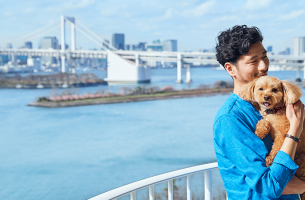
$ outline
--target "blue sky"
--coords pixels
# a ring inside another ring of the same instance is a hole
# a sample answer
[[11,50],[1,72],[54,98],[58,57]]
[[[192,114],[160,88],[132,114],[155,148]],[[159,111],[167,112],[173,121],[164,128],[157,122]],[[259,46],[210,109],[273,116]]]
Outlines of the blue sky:
[[[59,26],[60,15],[73,16],[83,24],[98,35],[109,40],[112,33],[125,33],[125,43],[151,42],[156,39],[178,39],[178,51],[206,49],[215,48],[215,38],[219,32],[237,24],[245,24],[259,27],[263,33],[265,46],[272,45],[275,53],[282,51],[287,47],[292,47],[292,41],[294,36],[305,36],[305,26],[304,22],[305,8],[305,1],[263,0],[210,0],[206,1],[192,0],[155,0],[151,1],[145,0],[82,0],[78,1],[74,0],[63,1],[55,0],[50,1],[46,0],[42,1],[32,0],[21,1],[14,0],[10,1],[4,0],[0,0],[1,5],[0,10],[0,21],[1,27],[0,36],[0,46],[4,47],[6,43],[11,42],[16,47],[22,46],[23,41],[17,39],[51,23],[58,21]],[[77,47],[90,48],[98,47],[89,40],[77,33]],[[60,37],[60,29],[57,29],[45,35]],[[32,40],[36,48],[38,38]],[[69,40],[69,33],[67,33],[67,40]]]

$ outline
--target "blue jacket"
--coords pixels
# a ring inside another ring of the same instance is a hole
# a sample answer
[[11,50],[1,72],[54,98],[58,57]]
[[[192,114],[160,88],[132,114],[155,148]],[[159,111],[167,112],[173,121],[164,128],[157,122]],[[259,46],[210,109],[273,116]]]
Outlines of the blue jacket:
[[255,200],[278,199],[298,199],[298,195],[281,195],[286,185],[294,175],[298,167],[290,157],[289,155],[282,151],[279,151],[270,167],[266,167],[265,159],[272,146],[272,141],[268,135],[262,140],[254,134],[257,122],[263,118],[258,111],[249,103],[243,100],[237,95],[232,93],[230,97],[222,106],[216,115],[213,127],[214,141],[214,146],[217,158],[219,168],[229,200],[235,200],[251,199]]

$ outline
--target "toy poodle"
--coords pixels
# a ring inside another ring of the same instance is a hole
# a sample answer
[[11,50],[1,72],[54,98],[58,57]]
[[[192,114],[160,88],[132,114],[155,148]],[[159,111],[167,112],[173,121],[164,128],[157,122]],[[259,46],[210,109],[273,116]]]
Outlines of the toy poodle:
[[[262,139],[269,133],[271,138],[274,141],[271,152],[266,156],[266,166],[269,167],[272,163],[277,153],[281,148],[285,138],[285,136],[288,132],[290,125],[290,123],[286,116],[286,105],[294,103],[298,101],[302,95],[302,91],[300,87],[287,81],[282,81],[277,78],[268,76],[263,76],[253,81],[248,83],[242,87],[239,96],[243,99],[253,104],[257,103],[260,109],[260,112],[263,118],[257,124],[255,134]],[[305,126],[304,129],[300,137],[300,141],[297,147],[295,157],[295,161],[299,168],[296,173],[297,177],[305,181]],[[301,198],[305,200],[305,194],[304,192]],[[303,126],[305,125],[304,121]]]

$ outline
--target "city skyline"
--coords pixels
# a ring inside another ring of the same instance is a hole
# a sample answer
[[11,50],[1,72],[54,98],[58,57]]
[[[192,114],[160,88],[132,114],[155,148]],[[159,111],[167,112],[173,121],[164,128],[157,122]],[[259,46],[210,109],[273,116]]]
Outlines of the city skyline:
[[[159,39],[175,39],[179,41],[178,51],[197,51],[200,49],[210,49],[215,47],[215,38],[219,32],[237,24],[247,24],[249,27],[254,25],[260,28],[264,37],[264,47],[273,46],[273,51],[276,53],[283,51],[287,48],[293,49],[293,38],[299,36],[305,36],[304,29],[304,22],[301,21],[305,13],[303,9],[305,2],[300,1],[296,1],[292,4],[281,0],[277,1],[272,0],[258,1],[248,0],[247,2],[239,0],[234,2],[223,0],[197,1],[193,0],[185,2],[185,1],[166,2],[156,1],[152,2],[146,1],[131,1],[127,2],[121,1],[106,1],[102,3],[93,0],[73,1],[67,1],[63,3],[58,1],[40,2],[29,1],[25,2],[21,1],[10,2],[2,1],[0,22],[6,26],[0,33],[1,40],[0,46],[4,48],[7,43],[13,43],[15,47],[20,47],[26,41],[21,41],[19,45],[14,44],[14,40],[21,37],[57,20],[59,21],[60,15],[73,16],[101,37],[110,41],[113,33],[125,33],[125,44],[136,44],[144,41],[149,43],[154,40]],[[58,39],[61,31],[57,30],[58,34],[51,33],[44,36],[57,36]],[[83,42],[83,45],[91,45],[88,40]],[[37,42],[33,40],[33,47],[37,46]],[[78,45],[82,46],[81,41]],[[82,37],[78,35],[75,37]]]

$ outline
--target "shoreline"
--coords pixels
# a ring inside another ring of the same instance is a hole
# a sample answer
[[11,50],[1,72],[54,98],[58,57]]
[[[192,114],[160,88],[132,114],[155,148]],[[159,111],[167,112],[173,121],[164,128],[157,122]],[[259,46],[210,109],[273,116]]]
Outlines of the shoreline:
[[79,100],[61,101],[53,102],[55,101],[37,101],[29,103],[28,106],[51,108],[72,107],[76,106],[97,105],[103,104],[126,103],[145,101],[162,100],[170,99],[185,98],[199,97],[208,96],[223,95],[231,93],[233,90],[233,88],[225,88],[221,89],[200,89],[182,90],[160,93],[149,94],[127,95],[117,95],[109,97],[96,98]]

